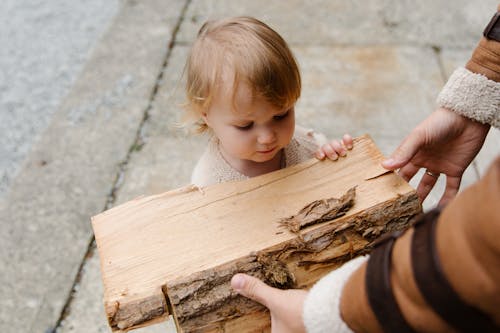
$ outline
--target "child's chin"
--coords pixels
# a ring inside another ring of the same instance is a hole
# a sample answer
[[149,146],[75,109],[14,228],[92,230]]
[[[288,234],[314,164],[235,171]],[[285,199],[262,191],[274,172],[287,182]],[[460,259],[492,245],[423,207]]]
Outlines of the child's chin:
[[273,152],[272,154],[266,155],[268,154],[263,154],[254,158],[253,161],[259,163],[269,162],[270,161],[276,157],[277,152]]

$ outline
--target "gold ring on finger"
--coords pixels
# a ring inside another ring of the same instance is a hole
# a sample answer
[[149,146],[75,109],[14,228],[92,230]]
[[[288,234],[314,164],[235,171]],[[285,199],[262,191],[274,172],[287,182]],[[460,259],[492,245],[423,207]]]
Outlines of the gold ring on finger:
[[428,170],[426,170],[425,173],[430,176],[436,178],[436,179],[439,178],[440,174],[441,173],[435,173]]

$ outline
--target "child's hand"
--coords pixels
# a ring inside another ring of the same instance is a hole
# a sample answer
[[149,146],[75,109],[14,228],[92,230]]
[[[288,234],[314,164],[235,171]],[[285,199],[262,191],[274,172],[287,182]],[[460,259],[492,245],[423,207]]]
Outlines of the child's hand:
[[336,140],[332,140],[332,141],[320,147],[316,153],[316,159],[323,160],[326,156],[331,160],[337,160],[339,156],[343,157],[347,155],[347,150],[351,150],[353,147],[353,139],[349,134],[345,134],[340,142]]

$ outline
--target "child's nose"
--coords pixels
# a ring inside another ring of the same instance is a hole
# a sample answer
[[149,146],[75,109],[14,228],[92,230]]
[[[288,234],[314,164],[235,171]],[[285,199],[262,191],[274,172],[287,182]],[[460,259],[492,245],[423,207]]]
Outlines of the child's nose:
[[260,132],[258,138],[258,142],[261,144],[266,144],[273,143],[276,139],[276,134],[274,130],[270,128],[263,128]]

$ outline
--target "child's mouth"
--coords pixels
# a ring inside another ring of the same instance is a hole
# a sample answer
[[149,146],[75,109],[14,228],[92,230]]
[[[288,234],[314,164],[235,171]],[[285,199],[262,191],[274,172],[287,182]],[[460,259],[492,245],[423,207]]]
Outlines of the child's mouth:
[[263,154],[268,154],[276,150],[276,147],[273,148],[268,150],[257,151],[258,153]]

